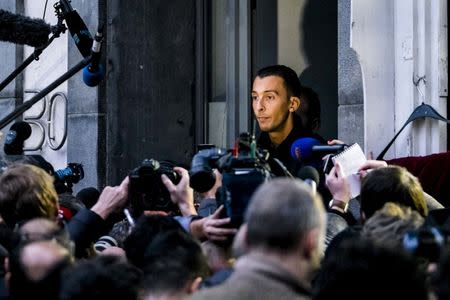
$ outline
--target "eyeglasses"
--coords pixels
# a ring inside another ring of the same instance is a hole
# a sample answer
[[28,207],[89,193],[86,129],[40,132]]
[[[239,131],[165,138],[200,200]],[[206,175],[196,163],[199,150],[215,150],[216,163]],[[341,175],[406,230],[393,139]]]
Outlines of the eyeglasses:
[[24,226],[27,222],[26,221],[18,222],[15,227],[14,231],[19,234],[21,243],[29,243],[39,241],[54,241],[69,250],[70,254],[73,255],[75,250],[74,242],[70,239],[70,235],[63,217],[58,217],[55,222],[53,227],[50,223],[44,224],[44,222],[40,228],[38,223],[32,228],[28,228],[24,230]]

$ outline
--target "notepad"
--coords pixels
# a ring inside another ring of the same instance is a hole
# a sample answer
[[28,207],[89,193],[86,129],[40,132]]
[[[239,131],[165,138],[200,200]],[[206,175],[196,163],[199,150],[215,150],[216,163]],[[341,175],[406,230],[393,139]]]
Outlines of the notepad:
[[358,170],[367,160],[364,153],[361,148],[356,142],[340,153],[332,157],[333,163],[340,162],[342,172],[345,177],[347,177],[350,187],[351,197],[353,198],[357,197],[360,193],[361,185],[361,181],[358,172]]

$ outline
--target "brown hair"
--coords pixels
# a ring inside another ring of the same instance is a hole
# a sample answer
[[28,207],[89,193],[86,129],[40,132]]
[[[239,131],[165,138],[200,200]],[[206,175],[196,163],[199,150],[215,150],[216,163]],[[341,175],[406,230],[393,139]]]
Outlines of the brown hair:
[[9,167],[0,177],[0,214],[7,226],[11,228],[20,223],[37,217],[41,217],[53,220],[56,218],[58,211],[58,198],[53,183],[53,178],[43,170],[35,166],[22,164],[17,164]]
[[363,226],[362,235],[370,238],[377,243],[390,247],[396,248],[403,247],[403,236],[409,231],[417,230],[424,222],[424,218],[416,211],[408,207],[403,206],[399,204],[388,202],[380,210],[376,211],[374,215],[367,220]]
[[405,168],[396,166],[390,166],[374,170],[367,175],[362,181],[361,190],[361,209],[367,218],[371,217],[377,210],[382,208],[386,202],[394,202],[411,208],[417,211],[421,216],[426,217],[428,213],[428,210],[423,190],[417,178],[410,173]]

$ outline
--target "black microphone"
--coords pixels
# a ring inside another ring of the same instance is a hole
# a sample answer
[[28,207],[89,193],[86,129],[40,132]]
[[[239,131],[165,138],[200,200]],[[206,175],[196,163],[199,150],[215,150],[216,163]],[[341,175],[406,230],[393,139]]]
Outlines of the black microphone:
[[345,144],[338,144],[336,145],[316,145],[312,146],[312,151],[317,154],[321,156],[324,156],[328,154],[337,154],[341,152],[347,148],[349,146]]
[[4,151],[6,155],[22,155],[23,151],[24,141],[30,137],[32,132],[31,126],[26,122],[20,121],[13,124],[5,138]]
[[314,193],[316,193],[317,187],[319,185],[320,181],[320,175],[319,173],[314,167],[310,166],[304,166],[296,173],[297,177],[301,179],[310,186]]
[[0,40],[18,44],[23,44],[35,47],[41,47],[48,43],[49,39],[49,35],[52,31],[52,27],[43,20],[35,18],[31,18],[16,14],[0,9]]
[[76,10],[74,10],[70,4],[70,1],[64,0],[60,0],[59,2],[55,3],[54,7],[61,12],[62,16],[65,20],[69,31],[76,45],[83,57],[87,57],[91,54],[91,50],[93,39],[86,25]]
[[97,86],[104,77],[105,75],[105,67],[100,63],[101,53],[101,45],[103,37],[103,33],[102,32],[104,28],[100,27],[94,38],[91,51],[91,60],[90,64],[83,69],[83,80],[85,84],[91,87]]

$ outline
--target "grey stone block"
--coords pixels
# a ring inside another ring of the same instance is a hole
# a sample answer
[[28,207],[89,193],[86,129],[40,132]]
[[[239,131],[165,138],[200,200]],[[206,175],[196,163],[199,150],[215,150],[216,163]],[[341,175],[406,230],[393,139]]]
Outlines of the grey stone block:
[[[0,42],[0,55],[1,59],[0,76],[0,83],[16,68],[16,45],[12,43],[6,42]],[[14,80],[0,92],[0,102],[2,98],[10,98],[15,97],[16,93],[16,80]],[[12,13],[17,13],[18,7],[17,1],[11,1],[13,0],[6,1],[2,0],[0,3],[0,9],[2,9]],[[16,79],[21,77],[19,75]],[[4,111],[0,111],[0,115],[1,113]]]
[[[98,112],[98,91],[97,87],[89,87],[85,85],[82,79],[82,70],[68,80],[68,113],[79,113],[89,114]],[[83,19],[92,35],[94,35],[98,25],[98,1],[86,1],[74,0],[70,3],[78,12]],[[68,64],[69,68],[74,66],[82,60],[83,58],[73,40],[69,37],[68,42]]]
[[339,106],[338,111],[338,130],[339,134],[338,138],[348,144],[357,143],[364,149],[364,108],[363,104],[357,104],[355,105],[343,105]]
[[74,193],[86,187],[92,186],[97,188],[102,186],[102,182],[99,182],[97,170],[99,162],[97,159],[98,149],[98,128],[99,120],[103,120],[104,116],[100,116],[96,114],[84,115],[70,115],[69,113],[68,120],[67,153],[67,161],[70,162],[82,163],[84,168],[85,174],[84,179],[74,186]]
[[[15,70],[16,66],[16,48],[14,44],[4,42],[0,42],[0,54],[1,58],[0,77],[0,82],[2,82]],[[15,80],[11,81],[0,93],[0,98],[8,98],[15,97],[16,84]]]
[[361,68],[357,54],[350,46],[351,18],[351,0],[340,0],[338,3],[338,91],[339,103],[340,105],[353,104],[363,104],[364,99],[363,96],[363,85]]

